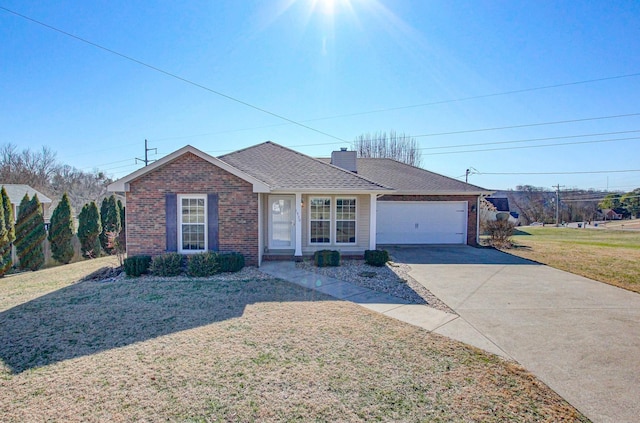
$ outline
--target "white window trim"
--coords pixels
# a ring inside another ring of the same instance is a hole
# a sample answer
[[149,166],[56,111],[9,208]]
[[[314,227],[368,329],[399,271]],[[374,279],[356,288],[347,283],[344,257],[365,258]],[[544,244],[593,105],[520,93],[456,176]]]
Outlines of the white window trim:
[[[207,194],[181,194],[177,196],[177,209],[178,243],[178,252],[182,254],[196,254],[208,251],[208,213]],[[183,226],[182,218],[182,199],[204,199],[204,250],[183,250],[182,224]]]
[[[333,198],[330,196],[313,196],[308,199],[309,204],[308,211],[308,243],[310,246],[327,245],[331,245],[333,240],[333,226],[334,215]],[[330,214],[328,220],[319,220],[311,218],[311,204],[313,200],[325,200],[329,198],[330,204]],[[311,230],[312,222],[329,222],[329,242],[324,243],[316,242],[312,242],[312,232]]]
[[[334,199],[335,205],[332,218],[334,222],[333,240],[336,245],[357,245],[358,237],[358,201],[357,197],[350,197],[336,196]],[[355,200],[355,220],[345,220],[344,219],[338,220],[337,217],[337,204],[338,200]],[[354,227],[355,231],[354,234],[354,242],[337,242],[337,225],[338,221],[345,222],[349,222],[353,221],[355,225]]]

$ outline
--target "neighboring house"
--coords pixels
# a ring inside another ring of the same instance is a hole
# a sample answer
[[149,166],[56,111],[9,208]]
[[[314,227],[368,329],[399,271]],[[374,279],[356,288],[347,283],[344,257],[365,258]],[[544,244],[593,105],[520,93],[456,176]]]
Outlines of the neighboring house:
[[34,194],[37,194],[39,200],[42,205],[42,212],[44,217],[45,223],[48,223],[50,219],[50,208],[52,200],[45,195],[28,185],[20,184],[0,184],[0,187],[4,186],[9,197],[13,209],[14,219],[17,219],[19,210],[19,205],[26,193],[31,200]]
[[109,185],[109,191],[126,193],[127,254],[156,255],[171,251],[190,253],[209,250],[242,252],[248,265],[258,265],[265,259],[301,257],[323,249],[338,249],[342,255],[361,256],[365,250],[384,244],[477,244],[478,196],[491,194],[488,190],[389,159],[356,159],[356,152],[344,150],[333,152],[331,159],[315,159],[270,141],[215,158],[191,146],[187,146]]
[[618,213],[611,209],[602,209],[602,213],[604,221],[605,220],[619,220],[623,219],[623,215]]
[[506,213],[509,215],[508,220],[514,224],[518,224],[519,214],[514,211],[510,211],[509,199],[505,197],[486,197],[485,200],[492,204],[496,210],[492,212],[494,220],[499,213]]

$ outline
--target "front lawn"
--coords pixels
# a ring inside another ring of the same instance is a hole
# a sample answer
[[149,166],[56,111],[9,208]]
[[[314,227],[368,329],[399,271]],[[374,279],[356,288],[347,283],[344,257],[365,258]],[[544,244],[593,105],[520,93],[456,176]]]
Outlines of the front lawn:
[[102,259],[13,276],[0,280],[0,414],[4,422],[57,421],[63,422],[120,421],[246,422],[251,421],[587,421],[577,411],[521,367],[462,344],[341,301],[263,275],[254,269],[245,269],[239,274],[208,279],[124,279],[108,282],[75,282],[110,259]]
[[553,267],[633,291],[640,292],[640,232],[609,230],[544,227],[524,227],[516,229],[516,234],[513,238],[516,247],[504,251],[508,253],[549,265]]

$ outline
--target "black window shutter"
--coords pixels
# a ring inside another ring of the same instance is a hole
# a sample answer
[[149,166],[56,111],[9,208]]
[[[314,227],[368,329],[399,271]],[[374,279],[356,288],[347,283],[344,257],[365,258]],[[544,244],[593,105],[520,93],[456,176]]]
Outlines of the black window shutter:
[[178,241],[177,237],[178,231],[177,224],[177,194],[173,193],[167,193],[165,198],[166,216],[166,248],[167,252],[178,252]]
[[219,244],[218,199],[218,194],[214,193],[209,193],[207,196],[207,210],[208,232],[208,249],[212,251],[219,251]]

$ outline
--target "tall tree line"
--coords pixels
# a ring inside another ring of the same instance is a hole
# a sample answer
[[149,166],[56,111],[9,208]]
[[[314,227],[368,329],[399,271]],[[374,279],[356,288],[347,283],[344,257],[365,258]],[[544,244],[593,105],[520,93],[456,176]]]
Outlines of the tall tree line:
[[37,151],[27,149],[19,150],[17,146],[9,143],[0,147],[0,184],[27,184],[48,196],[52,198],[62,198],[63,194],[67,192],[71,206],[75,210],[81,210],[84,204],[93,201],[100,202],[107,194],[107,185],[112,182],[102,171],[86,172],[68,165],[62,164],[56,159],[56,153],[46,146]]
[[365,133],[356,137],[353,142],[352,147],[357,153],[357,157],[370,158],[390,158],[416,167],[420,167],[422,163],[422,154],[416,139],[403,133],[398,133],[392,130],[388,133],[383,131],[374,133]]

